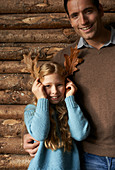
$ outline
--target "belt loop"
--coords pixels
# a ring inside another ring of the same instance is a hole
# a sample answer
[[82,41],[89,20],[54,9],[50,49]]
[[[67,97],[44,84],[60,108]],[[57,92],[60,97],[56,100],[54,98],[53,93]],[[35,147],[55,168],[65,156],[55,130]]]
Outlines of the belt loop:
[[106,157],[107,164],[108,170],[110,170],[110,166],[109,157]]

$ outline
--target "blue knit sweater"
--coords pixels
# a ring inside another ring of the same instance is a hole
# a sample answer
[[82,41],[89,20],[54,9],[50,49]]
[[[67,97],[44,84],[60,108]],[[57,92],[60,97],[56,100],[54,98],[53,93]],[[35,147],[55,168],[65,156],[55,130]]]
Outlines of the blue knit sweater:
[[37,152],[35,157],[31,160],[28,170],[80,170],[80,164],[79,155],[77,147],[75,140],[79,141],[83,140],[88,136],[90,128],[88,122],[83,115],[83,114],[80,108],[74,99],[74,96],[70,96],[66,98],[65,99],[66,105],[68,112],[68,118],[69,116],[68,123],[70,128],[71,136],[73,139],[72,143],[73,145],[71,152],[64,152],[63,148],[52,151],[51,149],[47,149],[44,145],[44,141],[48,136],[49,131],[50,129],[49,108],[49,103],[48,99],[42,98],[38,100],[37,106],[30,104],[26,106],[24,114],[24,120],[28,131],[32,137],[41,142],[40,143],[40,144]]

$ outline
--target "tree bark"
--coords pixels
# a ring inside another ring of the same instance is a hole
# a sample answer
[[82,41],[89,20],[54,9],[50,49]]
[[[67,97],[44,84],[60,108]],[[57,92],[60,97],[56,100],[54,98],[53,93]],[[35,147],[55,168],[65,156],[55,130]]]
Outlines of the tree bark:
[[0,60],[22,60],[23,58],[23,54],[27,54],[31,51],[33,52],[32,55],[34,58],[38,53],[39,52],[40,52],[40,56],[39,60],[48,60],[57,54],[57,52],[61,50],[62,49],[68,45],[65,43],[54,43],[56,44],[52,43],[20,43],[20,42],[15,44],[13,43],[0,43]]
[[40,28],[45,29],[66,28],[70,28],[71,26],[66,13],[46,13],[44,14],[9,14],[0,16],[0,29],[42,29]]
[[21,42],[24,43],[28,43],[26,42],[31,43],[29,42],[34,43],[60,43],[58,42],[63,43],[68,43],[73,42],[79,38],[79,36],[74,33],[76,32],[72,29],[50,29],[44,30],[40,29],[42,30],[0,30],[0,42],[5,43],[5,42],[14,43],[14,42],[17,43]]
[[20,104],[18,105],[22,104],[23,105],[33,103],[35,102],[35,99],[31,91],[16,91],[6,90],[4,91],[0,91],[0,104],[7,104],[5,105],[10,104],[14,104],[12,105],[17,104],[15,105]]
[[27,105],[0,105],[0,119],[18,119],[16,120],[20,119],[23,119],[24,109],[26,106]]
[[63,2],[64,1],[59,0],[53,1],[55,0],[35,0],[37,1],[31,0],[20,0],[22,1],[14,0],[10,0],[4,1],[6,0],[0,0],[0,2],[2,5],[0,7],[0,13],[36,13],[53,12],[62,12],[64,11]]
[[25,91],[28,90],[26,91],[31,91],[32,86],[34,79],[29,75],[31,74],[0,74],[0,90],[6,90],[19,91],[23,91],[21,90]]
[[[20,0],[22,1],[15,0],[11,1],[13,0],[0,0],[0,13],[35,13],[54,12],[58,13],[56,12],[65,12],[64,8],[63,1],[59,0],[53,1],[55,0],[38,0],[34,1],[30,0]],[[115,11],[115,1],[113,0],[100,0],[100,2],[103,6],[104,7],[104,11]]]
[[[33,29],[48,29],[71,28],[71,25],[67,16],[67,14],[63,13],[47,13],[43,14],[24,14],[2,15],[0,17],[0,29]],[[115,13],[105,13],[103,18],[105,26],[106,25],[107,25],[115,23]]]
[[3,120],[5,119],[0,119],[0,136],[3,137],[22,137],[24,128],[24,122],[21,120],[16,120],[16,118],[14,119],[7,119]]
[[3,170],[7,170],[5,169],[12,170],[19,170],[17,169],[22,170],[27,170],[28,167],[31,159],[33,159],[28,155],[22,155],[8,154],[1,154],[0,157],[0,169]]
[[[0,73],[2,73],[0,76],[0,82],[1,80],[0,84],[3,82],[3,79],[5,80],[7,78],[4,76],[9,76],[5,74],[8,73],[13,73],[15,77],[15,73],[28,73],[28,71],[26,69],[26,64],[19,61],[0,61]],[[38,66],[44,63],[45,62],[47,61],[38,61]],[[0,90],[2,88],[3,89],[3,87],[1,87],[1,84],[0,86]],[[22,76],[24,75],[19,75]],[[4,84],[5,83],[7,82],[4,82]],[[13,75],[12,76],[13,78]]]
[[27,154],[24,150],[22,145],[23,143],[23,139],[18,137],[5,137],[7,138],[0,137],[0,153],[3,154],[10,154],[8,153],[13,154]]

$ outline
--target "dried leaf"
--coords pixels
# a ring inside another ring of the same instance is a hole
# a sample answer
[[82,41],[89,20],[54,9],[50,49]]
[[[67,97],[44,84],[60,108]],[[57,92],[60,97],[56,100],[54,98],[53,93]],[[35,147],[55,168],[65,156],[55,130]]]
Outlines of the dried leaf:
[[24,54],[23,57],[25,58],[21,61],[26,64],[27,68],[26,68],[28,72],[30,72],[32,77],[37,78],[38,74],[37,62],[39,57],[39,52],[38,55],[33,59],[35,60],[32,60],[31,55],[32,55],[32,51],[30,51],[28,55]]
[[39,77],[38,76],[38,69],[40,68],[37,67],[38,57],[39,59],[39,54],[38,54],[33,61],[33,67],[35,78]]
[[78,70],[78,68],[76,66],[82,62],[84,60],[82,58],[78,58],[80,50],[77,49],[77,46],[74,48],[71,47],[71,52],[70,56],[66,54],[64,54],[65,60],[64,65],[68,74],[68,75],[72,75],[74,72]]

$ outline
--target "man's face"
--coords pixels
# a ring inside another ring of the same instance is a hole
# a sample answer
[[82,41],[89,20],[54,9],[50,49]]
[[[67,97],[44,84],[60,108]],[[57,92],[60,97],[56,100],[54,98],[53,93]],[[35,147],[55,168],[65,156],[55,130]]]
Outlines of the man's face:
[[69,14],[70,22],[76,33],[81,36],[86,40],[91,40],[96,39],[100,36],[101,28],[102,25],[101,18],[103,15],[103,10],[101,8],[97,9],[92,2],[92,0],[69,0],[67,4],[67,6]]

